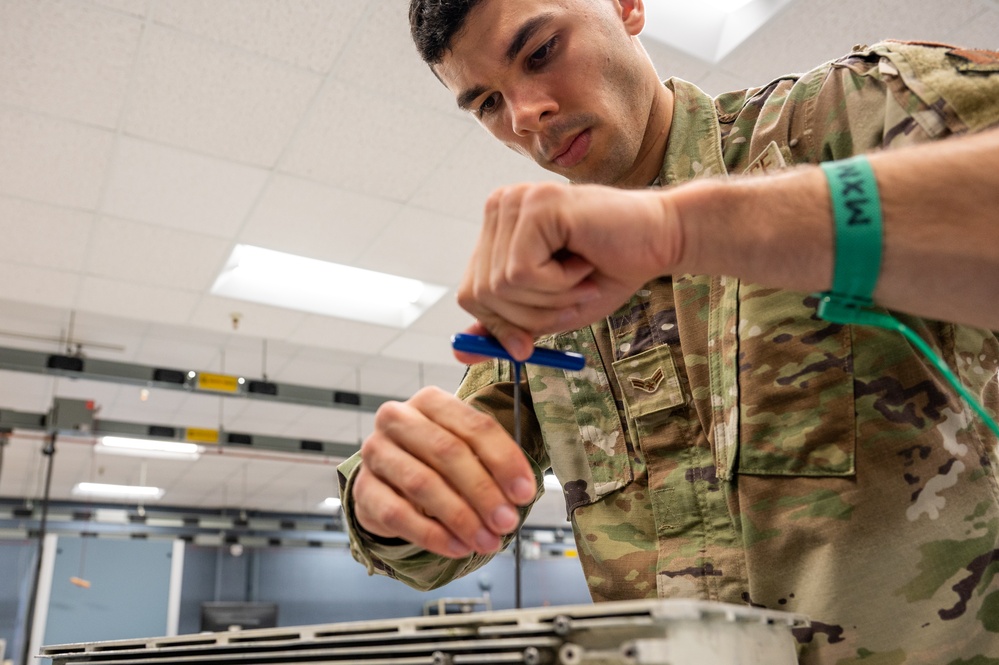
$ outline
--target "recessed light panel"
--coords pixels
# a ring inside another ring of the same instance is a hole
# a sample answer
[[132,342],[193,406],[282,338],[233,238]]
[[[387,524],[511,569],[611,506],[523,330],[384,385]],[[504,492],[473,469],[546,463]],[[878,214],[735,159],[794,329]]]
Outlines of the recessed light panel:
[[237,245],[211,290],[212,294],[317,314],[400,328],[408,327],[446,292],[447,288],[412,279],[294,255],[249,245]]
[[654,2],[646,4],[647,20],[643,34],[713,64],[720,61],[771,19],[792,0],[700,0],[696,2]]

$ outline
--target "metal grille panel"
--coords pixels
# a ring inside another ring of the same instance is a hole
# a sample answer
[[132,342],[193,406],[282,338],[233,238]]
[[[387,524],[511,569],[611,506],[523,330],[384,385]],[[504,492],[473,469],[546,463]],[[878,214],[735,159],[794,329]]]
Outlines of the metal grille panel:
[[797,661],[792,629],[807,627],[808,621],[800,615],[699,601],[661,601],[649,600],[522,610],[506,610],[437,617],[418,617],[285,628],[232,631],[181,636],[86,643],[43,647],[41,655],[52,659],[53,665],[188,665],[193,663],[254,665],[359,663],[365,665],[468,665],[514,663],[529,665],[678,665],[682,663],[711,663],[719,665],[794,665]]

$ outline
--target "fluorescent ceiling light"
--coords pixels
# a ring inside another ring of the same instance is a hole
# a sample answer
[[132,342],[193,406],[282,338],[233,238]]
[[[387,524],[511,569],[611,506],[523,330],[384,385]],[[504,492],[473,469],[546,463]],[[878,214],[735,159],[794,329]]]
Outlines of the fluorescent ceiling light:
[[341,506],[341,502],[340,498],[336,497],[329,497],[319,504],[319,508],[327,510],[338,510]]
[[108,498],[127,499],[138,499],[153,500],[161,498],[164,494],[164,490],[158,487],[144,486],[134,486],[81,482],[74,486],[72,491],[72,495],[99,496]]
[[400,328],[408,327],[446,292],[446,288],[416,280],[308,258],[248,245],[237,245],[211,290],[213,294],[274,306]]
[[646,4],[647,23],[643,34],[711,63],[719,62],[770,20],[793,0],[703,0],[699,2],[659,2]]
[[191,443],[171,441],[162,441],[108,436],[104,436],[95,447],[95,452],[163,459],[197,460],[203,450],[201,446]]

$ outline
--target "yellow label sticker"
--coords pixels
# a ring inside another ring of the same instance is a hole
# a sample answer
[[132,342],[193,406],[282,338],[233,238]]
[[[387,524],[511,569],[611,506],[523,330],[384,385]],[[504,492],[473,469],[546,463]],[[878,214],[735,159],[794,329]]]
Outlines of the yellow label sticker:
[[200,428],[187,428],[185,431],[185,439],[191,443],[218,444],[219,438],[219,430]]
[[238,392],[239,386],[238,377],[226,375],[206,373],[199,373],[197,379],[197,388],[201,390],[207,390],[233,393]]

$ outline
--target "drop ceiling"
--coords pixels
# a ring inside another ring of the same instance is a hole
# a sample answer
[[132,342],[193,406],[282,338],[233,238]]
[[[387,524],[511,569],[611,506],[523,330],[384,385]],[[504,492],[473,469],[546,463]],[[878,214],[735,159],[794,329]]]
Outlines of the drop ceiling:
[[[404,0],[365,3],[323,0],[0,0],[0,346],[55,352],[81,351],[86,357],[267,378],[276,381],[405,397],[426,384],[453,390],[464,371],[451,357],[447,339],[471,321],[454,303],[453,291],[475,240],[483,201],[495,186],[521,180],[558,179],[493,142],[455,103],[418,58],[410,42]],[[952,0],[946,6],[927,0],[794,0],[718,63],[701,60],[648,36],[643,40],[661,75],[686,78],[712,93],[764,83],[774,75],[799,71],[884,37],[952,42],[983,48],[999,48],[999,4],[991,0]],[[74,482],[153,483],[165,488],[164,504],[309,512],[335,491],[334,461],[316,456],[290,458],[227,452],[206,455],[196,462],[149,461],[98,455],[86,438],[61,441],[55,460],[52,496],[68,500]],[[452,291],[407,330],[388,328],[225,299],[207,292],[233,247],[239,242],[444,284]],[[94,400],[107,419],[358,443],[372,428],[371,414],[154,390],[143,400],[137,387],[0,371],[0,409],[45,413],[56,396]],[[42,491],[41,441],[37,433],[17,432],[4,451],[0,497],[37,497]],[[647,2],[650,15],[663,4]],[[550,513],[562,518],[557,500]]]

